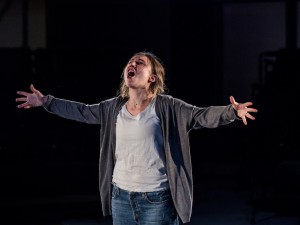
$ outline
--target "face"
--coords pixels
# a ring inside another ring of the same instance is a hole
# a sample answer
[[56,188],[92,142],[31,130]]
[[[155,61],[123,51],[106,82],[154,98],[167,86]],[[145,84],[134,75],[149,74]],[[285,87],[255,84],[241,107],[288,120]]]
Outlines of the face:
[[149,86],[156,80],[155,76],[151,73],[152,70],[150,61],[149,60],[146,56],[142,55],[138,55],[133,57],[129,60],[129,61],[124,70],[124,79],[126,84],[128,88],[137,89],[144,89],[148,90]]

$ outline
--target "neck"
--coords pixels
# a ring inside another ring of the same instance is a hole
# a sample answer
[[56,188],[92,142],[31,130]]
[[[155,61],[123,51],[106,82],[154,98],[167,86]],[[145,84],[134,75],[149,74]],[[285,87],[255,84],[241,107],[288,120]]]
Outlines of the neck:
[[154,95],[152,93],[148,93],[144,91],[142,92],[135,91],[131,91],[129,94],[129,98],[128,103],[132,106],[137,107],[145,105],[143,104],[148,104],[153,99]]

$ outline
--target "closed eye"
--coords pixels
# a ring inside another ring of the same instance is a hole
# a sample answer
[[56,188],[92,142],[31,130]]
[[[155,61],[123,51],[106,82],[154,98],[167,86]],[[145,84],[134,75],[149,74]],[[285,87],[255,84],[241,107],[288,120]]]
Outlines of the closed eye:
[[129,65],[133,63],[134,61],[136,64],[137,65],[141,65],[146,66],[146,62],[144,60],[140,59],[136,61],[132,60],[130,60],[127,65]]
[[144,65],[145,67],[146,63],[144,61],[140,60],[139,60],[135,62],[137,63],[135,64],[140,65]]

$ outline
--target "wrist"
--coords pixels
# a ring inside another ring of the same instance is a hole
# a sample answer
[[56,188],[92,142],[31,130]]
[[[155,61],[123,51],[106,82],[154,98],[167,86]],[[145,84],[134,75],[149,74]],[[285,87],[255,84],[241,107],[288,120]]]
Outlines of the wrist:
[[41,101],[42,101],[42,105],[46,104],[46,103],[48,100],[48,95],[44,96],[42,96]]

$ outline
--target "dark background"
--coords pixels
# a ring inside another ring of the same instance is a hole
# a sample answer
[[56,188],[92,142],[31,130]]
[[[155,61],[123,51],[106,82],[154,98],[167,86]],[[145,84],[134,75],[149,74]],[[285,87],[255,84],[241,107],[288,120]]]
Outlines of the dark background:
[[[16,109],[16,90],[28,90],[31,83],[44,94],[51,94],[58,97],[92,104],[117,95],[122,69],[129,58],[137,51],[150,51],[160,57],[166,66],[168,93],[185,101],[198,106],[220,105],[229,104],[226,84],[232,81],[224,69],[229,59],[224,57],[227,42],[224,24],[225,15],[224,10],[228,4],[248,3],[244,7],[252,7],[250,3],[256,3],[260,1],[198,1],[194,0],[144,1],[52,0],[46,2],[46,47],[33,49],[28,44],[28,29],[26,29],[26,7],[29,1],[20,1],[23,7],[22,16],[23,20],[22,43],[20,47],[0,47],[0,85],[1,110],[0,127],[0,210],[3,215],[14,215],[24,220],[34,217],[50,218],[88,216],[101,217],[98,186],[99,127],[66,120],[48,113],[42,107],[28,110]],[[257,60],[257,73],[252,76],[258,79],[243,86],[238,81],[234,81],[235,88],[232,93],[238,101],[253,101],[255,107],[259,109],[256,121],[250,121],[247,127],[239,121],[225,127],[190,132],[191,151],[194,170],[195,185],[200,192],[202,183],[208,180],[234,180],[236,190],[246,191],[249,195],[249,202],[255,208],[258,202],[265,201],[267,206],[275,202],[278,210],[291,212],[297,208],[300,193],[296,181],[300,179],[299,126],[299,95],[300,55],[297,46],[299,1],[263,1],[267,3],[282,4],[283,10],[285,29],[278,31],[285,40],[282,47],[261,52],[252,60]],[[0,19],[3,19],[11,1],[5,1],[0,12]],[[233,46],[232,52],[241,47],[247,49],[256,47],[239,41],[240,46]],[[241,26],[238,17],[231,27],[236,28]],[[263,23],[264,18],[259,17],[255,24]],[[247,80],[246,75],[240,74],[239,80]],[[239,39],[238,32],[233,38]],[[276,40],[276,35],[269,38]]]

